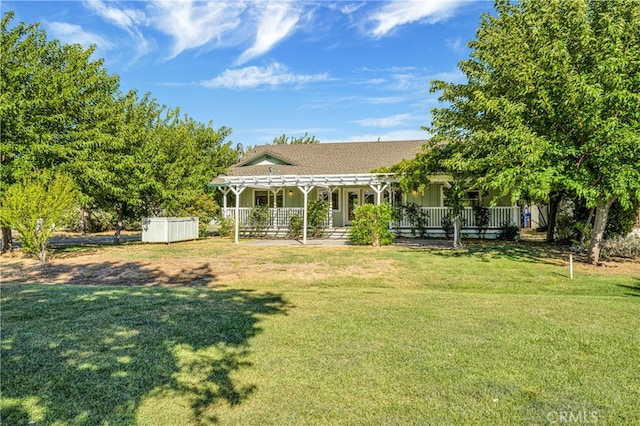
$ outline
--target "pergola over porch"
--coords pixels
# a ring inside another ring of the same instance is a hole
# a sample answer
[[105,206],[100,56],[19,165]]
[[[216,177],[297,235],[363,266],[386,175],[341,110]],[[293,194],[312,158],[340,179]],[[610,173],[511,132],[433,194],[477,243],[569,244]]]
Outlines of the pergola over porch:
[[[368,186],[376,193],[376,204],[381,204],[384,191],[388,189],[392,183],[397,181],[395,175],[390,173],[370,173],[366,174],[314,175],[276,175],[254,176],[220,176],[219,178],[222,182],[210,184],[218,188],[224,193],[223,208],[227,210],[227,194],[231,191],[235,196],[235,210],[234,241],[238,245],[239,237],[239,222],[240,196],[245,189],[250,188],[261,189],[276,192],[285,187],[296,187],[304,195],[303,210],[303,244],[307,244],[307,230],[308,226],[307,219],[308,194],[315,188],[322,188],[331,193],[341,187],[356,186]],[[329,196],[330,209],[331,211],[331,196]]]

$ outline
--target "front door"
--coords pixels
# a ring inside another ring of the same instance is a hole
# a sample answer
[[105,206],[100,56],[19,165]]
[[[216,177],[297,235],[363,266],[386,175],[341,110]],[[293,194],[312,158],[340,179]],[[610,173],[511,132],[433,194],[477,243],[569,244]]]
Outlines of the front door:
[[371,189],[367,188],[356,188],[354,189],[347,189],[345,192],[346,200],[346,204],[347,208],[345,212],[345,226],[351,226],[354,218],[354,212],[356,208],[365,203],[370,204],[375,204],[375,193]]
[[346,210],[345,225],[351,225],[354,217],[354,212],[356,208],[360,205],[360,189],[350,189],[345,191],[346,195],[346,204],[347,208]]

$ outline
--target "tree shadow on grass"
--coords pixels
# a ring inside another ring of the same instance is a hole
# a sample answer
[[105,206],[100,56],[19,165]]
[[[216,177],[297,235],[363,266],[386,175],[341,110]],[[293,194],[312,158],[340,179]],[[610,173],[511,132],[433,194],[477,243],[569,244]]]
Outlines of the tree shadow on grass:
[[636,282],[628,285],[620,284],[617,285],[630,291],[626,292],[626,294],[630,296],[636,297],[640,297],[640,278],[634,278],[632,279]]
[[417,250],[426,251],[438,256],[454,258],[469,257],[475,257],[488,262],[492,259],[507,259],[517,261],[533,263],[558,264],[559,261],[567,260],[568,256],[562,249],[554,245],[536,242],[477,241],[464,241],[465,247],[458,249],[427,249],[423,248],[419,249],[412,249],[413,251]]
[[2,286],[2,387],[1,424],[72,424],[83,425],[106,424],[164,424],[172,421],[183,425],[217,422],[216,407],[241,404],[255,389],[253,385],[233,380],[233,373],[249,367],[250,339],[261,332],[260,321],[267,315],[284,314],[290,306],[280,295],[233,289],[101,286],[59,285],[55,286],[10,284]]
[[76,264],[54,263],[25,265],[21,263],[3,265],[3,282],[55,284],[88,285],[137,286],[204,286],[215,283],[216,277],[208,263],[204,263],[197,265],[188,265],[168,273],[156,264],[140,262],[97,262],[99,263]]

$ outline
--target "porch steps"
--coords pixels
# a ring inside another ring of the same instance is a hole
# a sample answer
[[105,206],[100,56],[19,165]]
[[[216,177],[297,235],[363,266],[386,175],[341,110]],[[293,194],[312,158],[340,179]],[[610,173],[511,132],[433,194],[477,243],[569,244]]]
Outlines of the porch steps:
[[349,229],[350,228],[344,227],[336,227],[332,228],[325,228],[323,231],[323,236],[324,238],[335,239],[344,239],[344,240],[348,239]]

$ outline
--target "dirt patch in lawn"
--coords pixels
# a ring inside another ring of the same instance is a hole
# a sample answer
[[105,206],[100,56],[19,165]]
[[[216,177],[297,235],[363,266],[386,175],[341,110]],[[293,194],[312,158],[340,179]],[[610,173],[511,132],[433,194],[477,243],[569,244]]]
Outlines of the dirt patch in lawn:
[[[88,251],[56,254],[45,266],[35,259],[26,257],[18,251],[0,256],[0,283],[16,282],[21,283],[95,285],[134,286],[221,286],[241,283],[254,284],[293,279],[298,282],[305,282],[331,280],[337,277],[357,277],[366,274],[367,278],[386,277],[393,269],[393,262],[381,260],[365,265],[355,265],[339,268],[333,268],[321,261],[310,263],[281,262],[276,259],[265,258],[249,252],[230,255],[177,257],[167,256],[149,260],[133,260],[140,257],[132,255],[130,261],[101,249],[93,249]],[[132,253],[137,251],[134,245]]]

